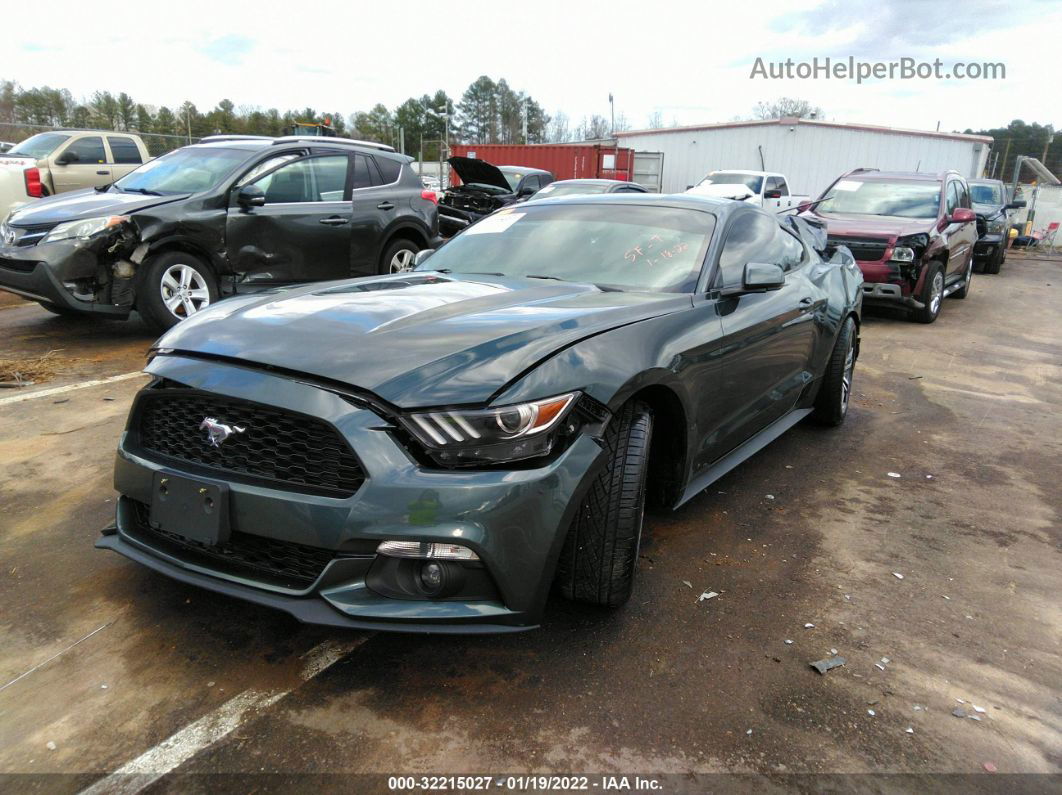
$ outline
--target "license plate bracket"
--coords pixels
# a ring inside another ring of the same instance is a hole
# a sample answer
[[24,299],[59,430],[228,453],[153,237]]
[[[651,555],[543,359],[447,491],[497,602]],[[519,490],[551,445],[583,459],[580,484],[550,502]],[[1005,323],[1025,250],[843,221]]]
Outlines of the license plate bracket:
[[227,484],[177,475],[166,472],[156,472],[153,477],[153,486],[149,520],[152,527],[201,544],[216,546],[227,542],[230,533],[229,512],[229,492]]

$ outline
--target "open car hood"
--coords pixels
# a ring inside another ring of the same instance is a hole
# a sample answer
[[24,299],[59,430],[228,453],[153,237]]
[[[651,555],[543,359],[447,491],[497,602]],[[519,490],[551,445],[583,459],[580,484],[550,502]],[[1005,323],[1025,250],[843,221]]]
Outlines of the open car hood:
[[455,156],[448,159],[448,163],[455,171],[464,184],[474,183],[485,184],[501,188],[510,193],[512,189],[501,171],[495,166],[485,161],[465,157]]

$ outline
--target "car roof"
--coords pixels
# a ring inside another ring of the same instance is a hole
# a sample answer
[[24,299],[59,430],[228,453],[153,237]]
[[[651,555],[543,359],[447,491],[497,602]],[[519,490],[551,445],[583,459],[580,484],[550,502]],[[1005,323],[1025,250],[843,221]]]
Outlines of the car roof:
[[576,179],[571,179],[554,181],[551,185],[556,186],[575,184],[586,185],[602,185],[625,184],[635,184],[627,181],[601,178],[580,178]]
[[327,137],[309,136],[287,136],[276,138],[261,136],[249,136],[233,135],[208,137],[197,143],[182,148],[190,148],[237,149],[247,151],[257,151],[273,147],[286,148],[311,146],[315,148],[329,148],[347,151],[351,150],[374,155],[387,157],[404,163],[412,161],[412,157],[380,148],[383,145],[345,139],[335,139]]
[[[607,193],[602,194],[563,196],[543,200],[539,206],[549,206],[553,207],[564,204],[624,204],[705,211],[719,216],[727,216],[742,209],[755,210],[753,206],[746,203],[731,200],[684,193],[672,194],[638,193]],[[533,197],[527,204],[517,206],[529,206],[536,203]]]
[[844,176],[845,179],[881,180],[898,179],[913,181],[938,182],[952,175],[958,177],[962,176],[957,171],[945,171],[937,173],[921,172],[862,170],[858,169]]

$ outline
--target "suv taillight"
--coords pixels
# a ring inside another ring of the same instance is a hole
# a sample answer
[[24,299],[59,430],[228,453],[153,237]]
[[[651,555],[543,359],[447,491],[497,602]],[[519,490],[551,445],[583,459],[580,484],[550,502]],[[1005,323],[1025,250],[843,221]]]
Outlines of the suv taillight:
[[28,196],[36,198],[43,197],[43,189],[40,177],[39,169],[34,167],[24,169],[24,176],[26,192]]
[[431,201],[435,204],[438,204],[438,196],[435,191],[424,189],[426,190],[422,190],[421,198]]

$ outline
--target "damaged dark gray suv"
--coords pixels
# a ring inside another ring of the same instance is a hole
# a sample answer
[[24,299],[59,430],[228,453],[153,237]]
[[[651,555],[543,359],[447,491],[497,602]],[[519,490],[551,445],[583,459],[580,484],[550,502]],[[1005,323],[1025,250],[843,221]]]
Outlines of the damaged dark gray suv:
[[26,205],[10,215],[0,228],[0,288],[36,301],[54,314],[92,314],[123,318],[136,309],[152,327],[163,331],[219,299],[276,286],[402,271],[411,267],[415,252],[427,247],[439,229],[435,194],[424,190],[407,157],[386,146],[336,138],[216,136],[156,158],[108,186],[62,194]]

